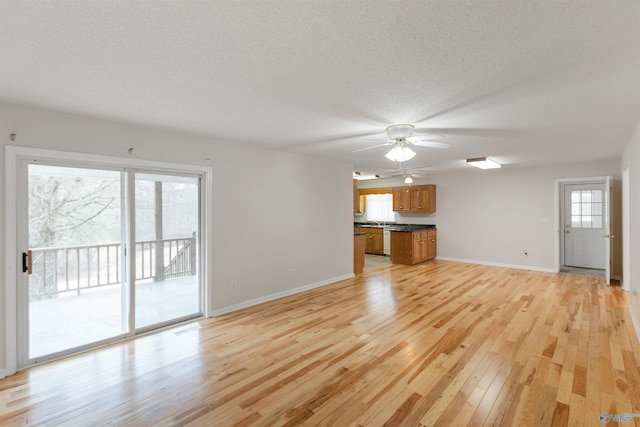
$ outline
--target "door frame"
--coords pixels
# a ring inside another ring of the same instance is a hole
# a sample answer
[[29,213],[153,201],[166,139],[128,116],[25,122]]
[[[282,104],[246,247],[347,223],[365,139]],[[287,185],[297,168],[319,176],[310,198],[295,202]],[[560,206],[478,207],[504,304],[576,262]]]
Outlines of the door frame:
[[[594,177],[566,178],[556,179],[554,185],[554,208],[555,242],[554,246],[555,272],[559,272],[564,258],[563,252],[564,250],[562,217],[564,201],[564,193],[563,189],[565,184],[581,184],[590,183],[605,184],[606,188],[605,190],[607,202],[608,229],[612,230],[612,217],[611,213],[612,207],[612,193],[611,189],[613,181],[613,176],[598,176]],[[608,244],[605,251],[605,277],[607,285],[610,285],[611,269],[611,239],[608,239]]]
[[213,222],[211,213],[213,206],[212,187],[213,171],[211,166],[184,164],[69,152],[26,147],[6,146],[5,151],[5,272],[4,289],[0,289],[5,294],[5,316],[4,320],[5,332],[5,372],[0,372],[0,378],[15,373],[18,369],[19,336],[18,331],[18,301],[17,286],[21,281],[18,276],[23,274],[18,267],[19,262],[18,251],[19,234],[17,217],[20,207],[17,206],[19,189],[17,185],[21,160],[34,157],[40,159],[79,165],[116,167],[121,169],[132,168],[163,173],[168,172],[198,174],[202,175],[201,188],[201,240],[200,257],[202,264],[200,269],[202,283],[202,310],[205,317],[210,317],[212,310],[212,300],[213,266],[209,255],[213,253]]
[[[621,279],[622,289],[631,292],[631,245],[630,241],[631,231],[631,213],[630,202],[631,198],[630,183],[630,170],[628,165],[622,169],[622,255],[622,277]],[[640,336],[640,329],[637,330]]]

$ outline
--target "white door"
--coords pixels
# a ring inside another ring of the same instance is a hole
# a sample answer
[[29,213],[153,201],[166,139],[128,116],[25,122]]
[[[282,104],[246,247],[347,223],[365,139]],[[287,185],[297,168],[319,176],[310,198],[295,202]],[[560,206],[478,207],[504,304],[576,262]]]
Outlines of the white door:
[[564,264],[565,266],[608,270],[607,253],[609,241],[603,237],[608,235],[608,198],[607,183],[581,183],[577,184],[564,184]]

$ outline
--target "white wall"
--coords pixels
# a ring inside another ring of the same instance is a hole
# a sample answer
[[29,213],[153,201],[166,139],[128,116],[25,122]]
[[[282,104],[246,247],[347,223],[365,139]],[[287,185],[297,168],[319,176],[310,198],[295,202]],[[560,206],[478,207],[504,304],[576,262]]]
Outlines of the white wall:
[[[415,184],[437,184],[437,211],[432,214],[405,213],[398,215],[398,223],[435,224],[438,229],[438,257],[442,258],[550,271],[555,269],[555,187],[555,179],[613,175],[615,180],[620,181],[620,169],[619,158],[596,162],[551,166],[527,169],[511,169],[507,166],[498,170],[486,170],[472,169],[457,173],[437,175],[415,180]],[[405,185],[400,181],[385,180],[360,182],[360,188]],[[616,267],[614,262],[613,275],[620,275]],[[614,247],[612,258],[619,253]],[[522,254],[526,248],[528,256]]]
[[[231,143],[217,141],[209,137],[132,125],[0,103],[0,164],[5,165],[4,146],[9,145],[130,158],[127,148],[134,147],[132,158],[187,164],[205,165],[209,156],[213,170],[213,252],[209,260],[213,266],[213,283],[207,284],[212,294],[214,312],[220,312],[282,294],[348,277],[353,274],[352,245],[352,165],[347,163],[267,150]],[[5,251],[16,250],[5,246],[5,212],[15,208],[5,204],[5,175],[4,168],[0,176],[0,239],[1,243],[0,271],[5,271]],[[0,347],[5,343],[4,306],[0,306]],[[4,283],[4,276],[0,276],[0,293],[15,283]],[[5,348],[0,348],[0,373],[4,365]],[[10,141],[10,133],[17,134],[16,141]]]
[[624,260],[625,265],[630,277],[622,277],[626,288],[630,290],[631,294],[631,304],[630,311],[639,339],[640,337],[640,121],[624,152],[622,160],[622,170],[628,169],[629,173],[629,191],[623,192],[629,195],[629,223],[624,225],[624,237],[629,239],[629,259]]

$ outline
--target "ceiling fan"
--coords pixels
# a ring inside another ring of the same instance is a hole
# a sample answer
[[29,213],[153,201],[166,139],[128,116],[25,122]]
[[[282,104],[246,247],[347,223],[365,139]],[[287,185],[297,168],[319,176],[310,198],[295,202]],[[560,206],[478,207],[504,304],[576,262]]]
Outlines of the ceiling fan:
[[411,137],[414,130],[414,126],[410,124],[395,124],[386,128],[386,132],[389,139],[385,143],[376,145],[353,151],[353,153],[384,146],[392,146],[391,150],[384,156],[397,163],[407,161],[414,157],[416,153],[409,146],[416,146],[436,148],[449,148],[450,144],[432,140],[443,137],[440,135],[426,135],[422,137]]
[[401,169],[397,170],[390,174],[383,174],[379,176],[382,178],[394,178],[403,177],[406,184],[410,184],[413,183],[413,178],[421,178],[425,177],[429,174],[428,170],[417,168],[419,169]]

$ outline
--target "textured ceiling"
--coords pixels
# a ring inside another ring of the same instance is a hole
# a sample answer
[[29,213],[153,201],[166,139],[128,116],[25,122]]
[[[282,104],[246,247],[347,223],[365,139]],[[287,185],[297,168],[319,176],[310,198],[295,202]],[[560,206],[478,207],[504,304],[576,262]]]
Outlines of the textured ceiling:
[[0,99],[16,103],[204,134],[220,139],[281,150],[327,156],[353,162],[356,168],[377,173],[395,166],[384,157],[385,147],[355,153],[351,151],[379,143],[366,138],[384,138],[384,129],[392,123],[412,123],[425,132],[441,134],[449,149],[416,148],[417,156],[402,166],[441,171],[464,168],[465,157],[491,156],[511,168],[619,157],[640,117],[640,1],[460,1],[446,0],[424,1],[309,1],[277,0],[253,1],[60,1],[0,0]]

